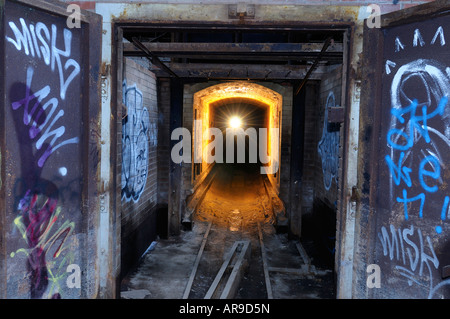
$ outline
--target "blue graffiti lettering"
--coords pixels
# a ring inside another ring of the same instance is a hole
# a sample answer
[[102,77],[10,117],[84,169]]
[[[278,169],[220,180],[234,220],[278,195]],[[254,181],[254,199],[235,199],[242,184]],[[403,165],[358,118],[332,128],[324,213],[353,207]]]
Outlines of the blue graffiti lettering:
[[450,199],[449,196],[445,196],[444,202],[441,212],[441,220],[445,220],[446,218],[446,213],[448,209]]
[[[432,142],[428,132],[434,130],[428,127],[428,121],[437,116],[442,116],[449,98],[445,96],[440,99],[436,108],[430,112],[428,106],[424,104],[420,109],[422,114],[417,114],[419,104],[417,100],[413,99],[409,106],[403,108],[393,107],[390,112],[400,124],[405,124],[402,128],[394,127],[389,130],[386,136],[388,145],[394,150],[402,151],[401,152],[397,162],[393,159],[393,154],[384,157],[394,184],[398,186],[403,181],[409,189],[413,185],[411,177],[412,169],[405,165],[405,151],[409,151],[422,136],[426,143]],[[396,202],[404,204],[404,216],[406,220],[409,218],[408,209],[408,204],[420,200],[419,217],[422,218],[426,197],[426,193],[434,193],[438,191],[439,185],[432,185],[432,180],[439,181],[441,177],[441,163],[438,155],[428,152],[432,155],[425,156],[421,161],[418,168],[417,174],[420,185],[424,191],[418,195],[412,197],[408,197],[407,190],[403,188],[402,197],[397,197]],[[441,220],[444,220],[449,204],[450,198],[446,195],[441,212]]]
[[408,212],[408,203],[413,202],[419,200],[421,200],[419,212],[419,217],[422,218],[423,216],[423,209],[425,202],[425,195],[426,194],[422,193],[414,197],[410,198],[407,197],[407,193],[406,189],[403,189],[403,198],[397,197],[397,202],[402,203],[404,203],[404,216],[407,221],[409,217]]
[[[437,185],[435,185],[431,187],[426,184],[424,180],[424,176],[427,176],[435,179],[439,179],[440,175],[440,164],[438,159],[434,156],[431,155],[426,157],[421,161],[419,168],[419,180],[421,185],[425,191],[430,192],[435,192],[439,189]],[[429,171],[425,169],[425,167],[428,163],[433,167],[434,171]]]
[[[424,105],[422,107],[422,115],[416,115],[418,104],[418,102],[415,98],[408,107],[402,108],[392,108],[391,113],[401,124],[405,123],[405,119],[403,116],[406,114],[410,114],[409,127],[409,135],[402,129],[392,128],[387,135],[387,143],[395,149],[404,151],[410,149],[414,143],[414,130],[416,129],[428,144],[430,142],[430,138],[428,131],[427,121],[438,115],[443,115],[449,98],[445,96],[441,98],[439,103],[435,110],[428,114],[428,106]],[[400,144],[396,142],[402,137],[406,140],[406,144]]]
[[398,165],[395,164],[389,155],[386,155],[385,159],[388,165],[394,181],[397,186],[400,184],[401,179],[403,179],[407,186],[410,187],[412,186],[412,182],[409,174],[412,170],[408,167],[402,167],[402,163],[405,155],[403,151],[400,155],[398,162]]

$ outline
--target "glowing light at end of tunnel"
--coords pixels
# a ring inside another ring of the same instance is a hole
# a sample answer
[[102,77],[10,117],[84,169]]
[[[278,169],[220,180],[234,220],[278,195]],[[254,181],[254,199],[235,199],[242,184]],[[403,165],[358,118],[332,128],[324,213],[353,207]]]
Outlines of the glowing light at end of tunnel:
[[240,128],[242,125],[242,120],[241,118],[237,116],[234,116],[230,118],[229,123],[230,127],[233,128]]

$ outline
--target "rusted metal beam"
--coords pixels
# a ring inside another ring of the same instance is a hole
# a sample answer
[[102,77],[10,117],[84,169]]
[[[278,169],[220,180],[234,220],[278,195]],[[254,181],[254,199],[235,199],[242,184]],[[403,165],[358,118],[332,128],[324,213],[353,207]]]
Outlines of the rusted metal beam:
[[160,61],[158,57],[146,48],[137,38],[133,37],[132,40],[134,45],[142,51],[144,52],[147,57],[151,60],[153,64],[155,64],[159,66],[165,71],[171,75],[178,78],[178,75],[175,73],[168,67],[162,62]]
[[300,91],[309,78],[309,77],[314,70],[317,65],[321,59],[322,59],[323,55],[333,40],[330,36],[325,42],[319,55],[316,59],[306,75],[303,79],[303,80],[295,92],[295,95],[297,95]]
[[[249,78],[256,79],[273,79],[296,80],[304,78],[307,72],[307,66],[259,64],[240,64],[188,63],[172,63],[167,66],[181,77],[200,78],[221,78],[234,79],[238,78],[245,79]],[[326,71],[325,66],[318,66],[310,76],[311,80],[319,80]],[[159,69],[153,68],[153,72],[158,76],[164,76],[164,72]]]
[[[275,55],[267,56],[255,54],[241,55],[243,54],[228,54],[212,55],[204,54],[198,55],[194,53],[185,54],[164,55],[154,54],[160,57],[161,61],[165,61],[161,58],[174,59],[174,58],[185,59],[189,59],[191,63],[196,63],[196,61],[200,61],[210,63],[228,63],[236,63],[236,61],[249,62],[249,64],[257,62],[261,64],[271,64],[276,62],[301,61],[315,61],[317,54],[312,55],[310,54],[301,56],[281,55]],[[334,54],[332,55],[325,55],[321,61],[326,62],[333,62],[342,63],[342,56]],[[146,55],[142,52],[138,54],[126,55],[124,56],[142,57]]]
[[[147,50],[156,54],[160,55],[186,54],[190,53],[210,55],[217,54],[270,54],[274,55],[285,54],[294,56],[299,54],[312,53],[322,53],[323,46],[322,43],[188,43],[174,42],[170,43],[162,42],[153,42],[149,43],[143,43]],[[343,45],[340,43],[335,43],[328,48],[327,53],[343,53]],[[124,43],[124,54],[128,55],[139,52],[132,43]]]

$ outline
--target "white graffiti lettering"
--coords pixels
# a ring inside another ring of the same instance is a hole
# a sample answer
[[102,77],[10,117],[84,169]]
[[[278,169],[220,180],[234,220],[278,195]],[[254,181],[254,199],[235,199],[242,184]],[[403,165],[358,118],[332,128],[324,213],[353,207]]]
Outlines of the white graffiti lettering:
[[338,130],[330,130],[330,125],[328,122],[328,109],[336,106],[334,93],[332,91],[328,94],[325,110],[324,124],[323,128],[322,137],[318,145],[318,151],[321,158],[322,164],[323,178],[324,186],[326,190],[330,190],[333,180],[337,181],[337,177],[339,161],[339,152],[340,134]]
[[148,110],[143,105],[143,97],[142,92],[135,86],[127,87],[125,80],[123,86],[123,101],[127,108],[128,114],[123,118],[122,133],[122,197],[129,201],[132,199],[137,203],[145,187],[148,173],[149,149],[149,140],[148,136],[150,123]]
[[[53,72],[57,66],[60,83],[60,96],[62,100],[65,100],[67,90],[70,84],[80,72],[80,65],[75,60],[70,58],[71,54],[71,50],[72,32],[68,29],[63,29],[64,46],[64,50],[57,48],[57,38],[58,30],[55,25],[51,25],[51,35],[47,26],[41,22],[36,23],[36,27],[32,24],[27,25],[24,19],[20,18],[21,31],[14,22],[10,21],[8,24],[14,34],[15,39],[6,36],[6,40],[14,45],[18,51],[23,51],[28,56],[43,58],[46,65],[50,66]],[[68,58],[63,65],[61,57]]]
[[[440,282],[438,286],[434,287],[433,274],[433,270],[437,270],[439,266],[439,261],[436,255],[430,236],[424,236],[420,228],[415,229],[412,224],[409,228],[401,229],[397,229],[392,225],[390,225],[389,232],[383,225],[380,232],[378,233],[378,237],[382,245],[384,256],[389,256],[389,259],[397,263],[394,267],[400,275],[406,278],[409,286],[416,284],[420,286],[429,286],[429,293],[427,297],[432,298],[437,289],[445,285],[450,284],[450,280]],[[428,274],[425,276],[425,270],[428,270]]]

